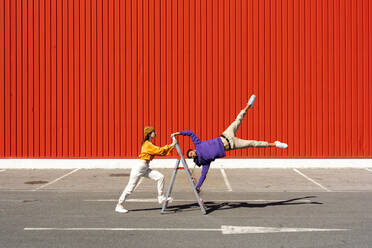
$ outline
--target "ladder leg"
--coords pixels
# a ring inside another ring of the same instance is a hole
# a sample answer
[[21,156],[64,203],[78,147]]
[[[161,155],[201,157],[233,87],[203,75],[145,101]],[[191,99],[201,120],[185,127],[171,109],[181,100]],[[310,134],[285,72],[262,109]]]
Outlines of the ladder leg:
[[[183,166],[186,171],[189,181],[194,193],[199,205],[201,210],[203,214],[207,214],[206,209],[204,205],[204,202],[200,197],[196,190],[196,187],[193,181],[184,156],[180,147],[178,143],[176,143],[176,149],[178,153],[181,157],[181,159],[177,160],[177,162],[170,182],[166,196],[166,199],[170,196],[175,179],[179,166],[180,162],[182,161]],[[161,213],[164,213],[168,203],[166,200],[163,204],[162,208]],[[176,140],[176,137],[172,137],[173,140]]]
[[[177,160],[176,165],[172,174],[171,180],[169,184],[167,192],[165,196],[165,199],[169,199],[168,198],[171,194],[173,186],[176,176],[180,162],[180,160]],[[167,201],[163,201],[165,202],[163,203],[161,213],[165,213],[165,209],[167,208],[168,203]]]
[[206,210],[204,204],[204,202],[200,197],[196,190],[196,187],[192,179],[192,177],[188,169],[188,167],[184,158],[182,156],[182,162],[185,168],[189,181],[194,193],[200,207],[203,214],[206,214]]
[[189,181],[194,193],[196,198],[198,202],[202,212],[204,213],[202,214],[206,214],[206,211],[203,200],[200,197],[196,190],[196,187],[192,179],[192,177],[190,173],[184,156],[180,147],[178,143],[177,142],[176,147],[177,151],[181,157],[181,160],[184,167],[186,171]]

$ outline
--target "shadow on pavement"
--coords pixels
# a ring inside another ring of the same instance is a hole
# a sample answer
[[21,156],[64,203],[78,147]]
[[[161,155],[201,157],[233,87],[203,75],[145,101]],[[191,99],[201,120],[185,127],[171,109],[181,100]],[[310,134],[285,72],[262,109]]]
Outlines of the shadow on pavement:
[[[217,210],[226,210],[238,208],[261,208],[271,206],[299,205],[308,204],[322,204],[324,203],[313,201],[300,201],[312,198],[316,198],[316,196],[305,196],[307,197],[295,198],[291,199],[282,201],[262,203],[237,202],[218,202],[218,203],[211,201],[203,202],[207,210],[207,214],[208,214]],[[190,211],[200,211],[199,205],[196,201],[195,203],[178,205],[172,205],[167,207],[167,213],[172,213]],[[153,208],[139,209],[130,210],[133,211],[144,211],[161,210],[161,207],[157,208]]]
[[229,202],[217,203],[217,204],[213,202],[205,202],[205,206],[207,207],[207,214],[212,212],[216,210],[225,210],[239,208],[262,208],[270,206],[276,206],[293,205],[314,204],[323,204],[323,203],[311,201],[307,202],[301,201],[303,202],[298,202],[299,200],[303,200],[311,198],[315,198],[315,196],[306,196],[308,197],[297,198],[281,201],[274,202],[260,203],[238,202]]

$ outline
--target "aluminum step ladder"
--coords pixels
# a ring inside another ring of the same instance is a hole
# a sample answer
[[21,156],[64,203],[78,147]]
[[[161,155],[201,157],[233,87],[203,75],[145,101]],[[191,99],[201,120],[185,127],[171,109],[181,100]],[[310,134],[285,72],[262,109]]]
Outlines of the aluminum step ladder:
[[[207,213],[205,208],[203,199],[200,197],[196,190],[196,185],[195,185],[190,172],[184,156],[179,145],[177,140],[176,137],[172,137],[172,139],[177,141],[176,146],[175,146],[179,155],[180,155],[180,159],[177,160],[172,176],[166,195],[167,200],[169,196],[170,197],[172,190],[176,177],[178,170],[185,170],[191,186],[201,210],[204,215]],[[163,204],[161,212],[163,214],[165,213],[168,203],[166,200]],[[182,162],[183,167],[180,167],[180,162]]]

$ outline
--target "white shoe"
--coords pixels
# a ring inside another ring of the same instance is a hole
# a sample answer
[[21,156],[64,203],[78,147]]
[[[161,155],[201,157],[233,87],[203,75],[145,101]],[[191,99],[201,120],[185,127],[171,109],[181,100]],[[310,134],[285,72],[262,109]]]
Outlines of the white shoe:
[[121,204],[117,204],[115,210],[116,212],[123,213],[127,213],[128,211],[128,210],[124,208]]
[[167,200],[164,195],[160,195],[162,196],[158,196],[158,203],[161,204],[163,204],[166,200],[169,204],[170,203],[174,200],[173,199],[172,197],[168,197]]
[[275,143],[277,148],[287,149],[288,147],[289,146],[285,143],[279,142],[281,141],[276,141],[273,143]]
[[247,104],[249,105],[249,108],[253,108],[253,104],[256,99],[256,95],[253,94],[253,96],[252,94]]

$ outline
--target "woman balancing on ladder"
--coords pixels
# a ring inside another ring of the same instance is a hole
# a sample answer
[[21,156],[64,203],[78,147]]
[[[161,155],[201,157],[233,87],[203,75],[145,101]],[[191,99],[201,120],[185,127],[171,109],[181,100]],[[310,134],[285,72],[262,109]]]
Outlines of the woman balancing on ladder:
[[145,138],[142,143],[142,147],[141,152],[139,155],[140,160],[139,160],[137,165],[132,168],[129,181],[126,187],[120,197],[115,209],[116,212],[122,213],[126,213],[128,212],[123,205],[128,195],[129,195],[133,192],[141,177],[146,177],[156,181],[157,183],[158,197],[158,201],[160,205],[165,201],[171,202],[172,198],[165,199],[163,191],[164,185],[164,175],[158,171],[149,169],[150,160],[153,160],[154,156],[165,156],[170,154],[177,142],[175,141],[170,145],[162,147],[155,146],[151,141],[156,137],[156,133],[153,127],[148,126],[144,128],[144,134]]
[[238,115],[234,122],[232,122],[228,128],[224,131],[220,137],[213,139],[205,141],[201,141],[192,131],[184,131],[172,134],[172,136],[178,135],[189,136],[194,144],[196,149],[191,149],[187,151],[187,157],[193,159],[195,164],[202,167],[202,171],[201,176],[196,187],[198,194],[202,185],[205,179],[209,169],[211,163],[217,158],[221,158],[226,156],[225,150],[227,151],[252,147],[266,148],[267,147],[276,147],[285,149],[289,146],[287,144],[276,141],[274,143],[270,143],[265,141],[245,140],[235,137],[237,131],[240,125],[246,114],[248,109],[252,108],[256,97],[255,95],[252,95],[246,106]]

